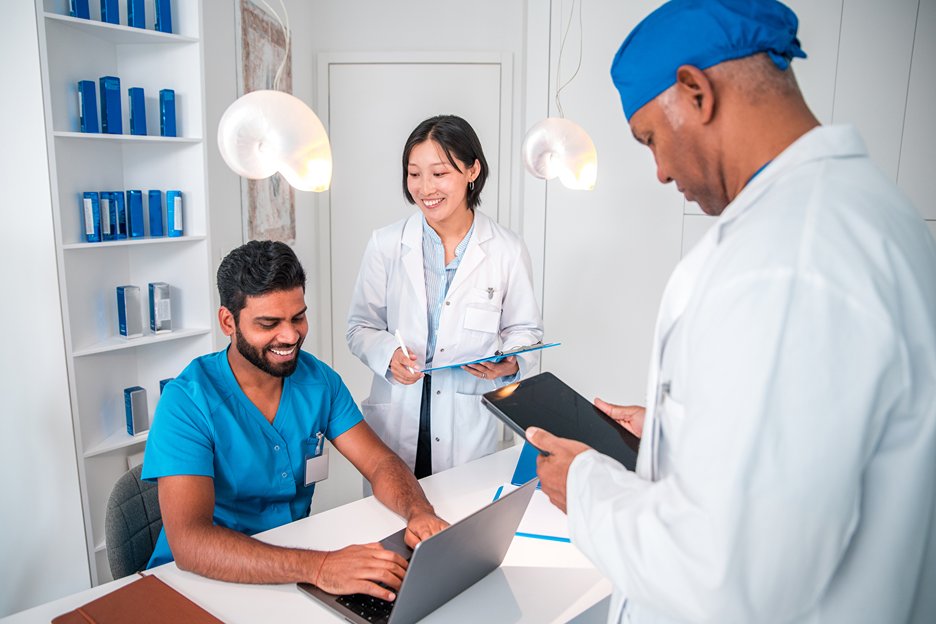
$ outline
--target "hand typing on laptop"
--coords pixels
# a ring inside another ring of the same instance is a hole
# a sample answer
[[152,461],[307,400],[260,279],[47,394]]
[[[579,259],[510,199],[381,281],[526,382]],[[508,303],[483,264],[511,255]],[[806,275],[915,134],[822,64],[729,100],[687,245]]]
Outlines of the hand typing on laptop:
[[386,549],[377,542],[359,545],[352,545],[336,551],[324,552],[319,571],[313,579],[313,584],[321,589],[334,594],[365,594],[393,602],[401,585],[408,563],[402,556],[391,550]]
[[407,546],[413,549],[420,542],[448,527],[449,523],[435,515],[434,511],[430,508],[427,512],[420,511],[413,514],[408,520],[404,539]]
[[[298,588],[321,604],[354,624],[413,624],[482,578],[501,564],[535,489],[536,483],[534,479],[457,522],[443,531],[438,531],[422,540],[413,548],[408,547],[409,535],[420,532],[416,526],[424,521],[411,514],[407,527],[388,536],[379,543],[333,553],[339,556],[354,555],[344,564],[330,555],[325,561],[329,574],[333,570],[346,580],[336,584],[340,589],[332,589],[327,573],[317,584],[300,582]],[[380,560],[373,572],[356,568],[369,557]],[[349,576],[355,576],[364,571],[361,583],[345,582]],[[379,577],[383,579],[379,586],[372,582]],[[360,560],[361,549],[369,549]],[[394,553],[388,557],[384,553]]]

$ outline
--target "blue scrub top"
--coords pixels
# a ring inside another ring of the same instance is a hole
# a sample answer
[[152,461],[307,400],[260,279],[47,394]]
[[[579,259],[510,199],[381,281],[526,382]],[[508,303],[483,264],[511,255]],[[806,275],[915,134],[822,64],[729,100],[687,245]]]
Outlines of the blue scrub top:
[[[305,487],[305,458],[315,452],[316,434],[322,432],[330,441],[362,421],[363,417],[339,375],[313,356],[300,350],[297,370],[284,380],[282,395],[272,425],[241,390],[230,367],[226,350],[196,358],[178,377],[166,386],[159,400],[146,445],[142,477],[150,482],[164,476],[189,475],[213,477],[215,493],[214,524],[251,535],[308,516],[314,485]],[[163,528],[149,563],[149,568],[174,560]]]

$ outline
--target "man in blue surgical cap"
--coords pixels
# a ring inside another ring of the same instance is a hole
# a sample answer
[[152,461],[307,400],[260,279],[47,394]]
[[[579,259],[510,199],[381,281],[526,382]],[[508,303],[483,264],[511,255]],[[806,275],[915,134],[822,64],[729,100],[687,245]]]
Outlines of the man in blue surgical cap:
[[642,438],[636,472],[583,445],[533,428],[526,433],[531,443],[550,453],[538,461],[544,492],[567,513],[573,541],[614,584],[611,622],[936,622],[936,283],[936,243],[911,205],[871,161],[854,127],[821,126],[802,98],[789,62],[804,55],[796,38],[797,18],[786,6],[771,0],[672,0],[635,27],[618,51],[610,71],[635,138],[654,153],[659,181],[672,183],[718,221],[676,268],[663,294],[651,358],[647,407],[595,404]]

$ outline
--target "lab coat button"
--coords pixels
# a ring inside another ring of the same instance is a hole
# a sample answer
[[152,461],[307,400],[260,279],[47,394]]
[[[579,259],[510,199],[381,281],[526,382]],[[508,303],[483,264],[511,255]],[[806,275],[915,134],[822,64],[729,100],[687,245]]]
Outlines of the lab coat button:
[[278,445],[276,445],[273,447],[275,452],[280,450],[280,446]]
[[449,301],[447,301],[445,302],[447,306],[450,306],[451,304],[451,302]]
[[439,391],[438,389],[436,392],[437,395],[440,395],[441,393],[440,389]]
[[287,478],[287,474],[286,472],[282,472],[281,475],[283,479]]
[[435,439],[436,442],[439,442],[440,440],[437,436]]

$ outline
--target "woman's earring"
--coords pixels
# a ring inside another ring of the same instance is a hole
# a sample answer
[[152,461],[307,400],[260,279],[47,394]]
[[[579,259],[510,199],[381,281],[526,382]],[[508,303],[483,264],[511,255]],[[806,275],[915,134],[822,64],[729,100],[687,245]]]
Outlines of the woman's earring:
[[473,191],[474,189],[474,181],[472,180],[473,181],[469,181],[468,186],[469,191]]

